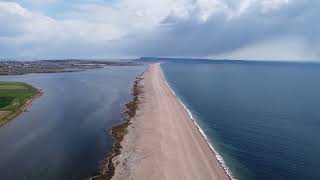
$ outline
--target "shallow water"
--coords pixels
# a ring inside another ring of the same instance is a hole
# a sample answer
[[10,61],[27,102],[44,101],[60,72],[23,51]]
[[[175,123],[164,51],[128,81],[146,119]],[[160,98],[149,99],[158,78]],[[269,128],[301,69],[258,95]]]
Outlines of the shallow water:
[[284,179],[297,180],[303,179],[314,180],[320,179],[320,160],[319,156],[320,150],[320,143],[317,139],[320,135],[320,65],[312,64],[268,63],[257,63],[253,62],[239,63],[223,63],[190,61],[186,63],[168,63],[162,65],[166,77],[171,87],[192,112],[199,124],[226,162],[235,177],[239,179],[280,180]]
[[33,102],[27,113],[23,113],[4,127],[0,127],[0,169],[1,179],[33,179],[51,179],[58,180],[82,179],[91,175],[95,174],[99,163],[111,149],[112,141],[106,130],[110,128],[121,120],[121,112],[124,110],[125,104],[131,97],[130,93],[135,77],[143,71],[145,67],[141,66],[129,67],[122,66],[120,67],[109,67],[81,72],[69,73],[41,74],[33,74],[18,76],[0,76],[0,81],[21,81],[29,83],[43,90],[44,94]]

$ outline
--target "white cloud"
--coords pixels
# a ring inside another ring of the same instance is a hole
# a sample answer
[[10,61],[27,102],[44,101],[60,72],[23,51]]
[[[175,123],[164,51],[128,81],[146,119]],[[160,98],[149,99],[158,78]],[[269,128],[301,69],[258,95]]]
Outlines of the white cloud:
[[281,6],[286,5],[289,3],[289,0],[262,0],[261,3],[262,7],[264,12],[266,12],[270,10],[275,10],[280,8]]
[[1,2],[0,0],[0,11],[3,16],[3,14],[6,15],[19,16],[27,18],[29,18],[31,17],[31,13],[25,9],[23,8],[18,4],[14,2],[7,2],[5,1]]
[[228,6],[224,3],[218,0],[197,0],[199,1],[195,1],[195,8],[197,9],[196,14],[200,19],[201,20],[204,22],[208,20],[208,18],[214,14],[223,13],[227,13],[229,10]]

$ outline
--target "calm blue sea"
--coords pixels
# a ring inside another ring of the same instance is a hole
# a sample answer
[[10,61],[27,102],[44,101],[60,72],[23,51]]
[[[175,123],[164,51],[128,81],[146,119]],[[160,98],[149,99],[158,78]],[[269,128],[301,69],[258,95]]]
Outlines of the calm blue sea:
[[189,61],[184,63],[174,62],[166,63],[162,65],[166,79],[172,88],[191,111],[215,148],[221,155],[234,176],[241,180],[320,180],[320,174],[320,64],[287,63],[225,62],[209,62]]

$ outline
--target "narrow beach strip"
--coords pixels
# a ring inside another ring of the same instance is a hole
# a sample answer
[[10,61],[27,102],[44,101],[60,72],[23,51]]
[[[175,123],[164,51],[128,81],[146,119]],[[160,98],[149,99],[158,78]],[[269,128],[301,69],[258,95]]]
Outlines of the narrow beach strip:
[[206,141],[208,145],[216,157],[218,161],[219,161],[221,165],[224,169],[226,173],[227,173],[231,180],[237,180],[232,174],[229,168],[226,164],[223,158],[214,147],[206,135],[203,130],[197,122],[198,121],[194,118],[192,113],[191,112],[184,103],[183,103],[172,89],[166,79],[163,73],[162,74],[164,79],[167,86],[170,90],[173,95],[177,98],[180,103],[184,108],[188,114],[190,118],[191,119],[192,119],[194,123],[197,127],[199,131],[202,135],[203,137]]
[[175,179],[195,180],[193,179],[210,180],[227,180],[231,179],[230,177],[222,166],[205,139],[191,118],[183,105],[179,100],[171,91],[165,80],[161,69],[160,64],[151,64],[144,74],[141,81],[139,81],[139,86],[142,87],[142,93],[139,94],[139,101],[135,116],[131,118],[126,130],[126,134],[121,141],[121,152],[112,158],[112,163],[115,169],[114,170],[112,179],[127,179],[140,180],[146,179],[161,180],[166,179],[170,180]]

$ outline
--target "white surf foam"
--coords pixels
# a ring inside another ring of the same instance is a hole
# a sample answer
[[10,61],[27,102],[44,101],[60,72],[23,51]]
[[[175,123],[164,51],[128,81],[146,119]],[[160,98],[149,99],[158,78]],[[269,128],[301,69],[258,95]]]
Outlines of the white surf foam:
[[164,73],[162,73],[162,76],[166,85],[172,94],[177,98],[180,103],[184,108],[190,117],[191,118],[198,129],[199,131],[202,135],[212,151],[228,176],[229,176],[231,180],[236,180],[238,179],[234,178],[231,172],[229,167],[226,164],[222,156],[216,151],[211,143],[207,137],[204,132],[198,124],[196,120],[191,112],[187,107],[180,99],[172,89],[168,83],[164,75]]

